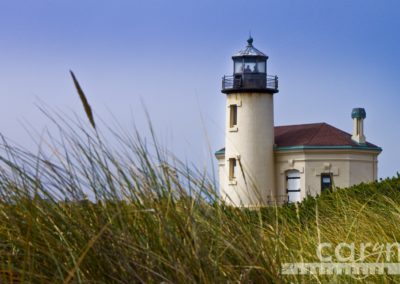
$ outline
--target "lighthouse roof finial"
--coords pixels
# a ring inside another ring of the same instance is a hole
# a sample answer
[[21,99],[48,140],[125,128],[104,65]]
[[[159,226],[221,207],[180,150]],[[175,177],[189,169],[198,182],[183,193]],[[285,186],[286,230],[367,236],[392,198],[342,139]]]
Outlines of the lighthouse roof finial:
[[239,57],[244,57],[242,56],[249,57],[249,56],[251,57],[255,56],[259,57],[263,57],[268,60],[268,56],[263,53],[257,49],[253,46],[253,41],[254,41],[250,33],[247,42],[248,44],[245,49],[242,50],[235,54],[234,54],[232,58]]
[[247,41],[249,47],[252,47],[253,41],[253,37],[252,39],[251,35],[250,33],[249,38]]
[[253,38],[250,36],[248,40],[247,39],[248,46],[253,46]]

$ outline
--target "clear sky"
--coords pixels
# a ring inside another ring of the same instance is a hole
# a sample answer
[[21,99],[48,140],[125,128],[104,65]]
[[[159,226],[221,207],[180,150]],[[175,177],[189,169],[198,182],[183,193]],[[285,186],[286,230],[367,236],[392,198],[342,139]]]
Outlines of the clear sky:
[[224,146],[225,98],[220,92],[222,75],[232,73],[231,55],[244,47],[250,30],[254,39],[254,46],[269,55],[268,71],[280,77],[280,91],[275,97],[275,125],[326,122],[348,132],[352,132],[351,111],[352,107],[364,107],[367,112],[365,127],[367,140],[382,147],[383,151],[379,158],[379,177],[394,176],[400,169],[399,125],[400,89],[400,14],[400,2],[387,0],[324,0],[263,0],[257,1],[217,0],[130,0],[123,1],[79,0],[60,0],[10,1],[0,0],[0,93],[2,100],[0,107],[0,132],[23,145],[29,145],[29,136],[23,126],[31,125],[39,131],[49,123],[35,105],[46,102],[50,107],[82,115],[82,108],[68,73],[69,68],[74,71],[87,95],[97,117],[109,122],[113,116],[129,130],[133,119],[140,130],[147,127],[141,101],[146,104],[160,140],[181,158],[193,161],[200,167],[209,162],[208,142],[213,152]]

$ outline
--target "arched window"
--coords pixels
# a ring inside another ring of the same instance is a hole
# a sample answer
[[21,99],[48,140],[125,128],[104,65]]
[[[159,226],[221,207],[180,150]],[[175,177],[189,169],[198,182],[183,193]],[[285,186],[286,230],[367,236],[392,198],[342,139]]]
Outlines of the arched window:
[[301,189],[300,176],[300,172],[297,170],[290,170],[286,172],[286,185],[288,197],[288,203],[300,202],[301,200]]

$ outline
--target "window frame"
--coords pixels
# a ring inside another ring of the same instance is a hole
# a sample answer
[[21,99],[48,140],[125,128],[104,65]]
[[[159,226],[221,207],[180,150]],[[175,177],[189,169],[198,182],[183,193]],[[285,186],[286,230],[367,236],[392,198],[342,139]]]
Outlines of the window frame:
[[237,127],[238,117],[238,105],[236,104],[231,104],[229,107],[230,114],[229,123],[229,127],[232,128]]
[[[325,191],[329,191],[332,190],[333,184],[333,177],[332,173],[321,173],[321,193]],[[329,186],[326,186],[326,183],[324,183],[323,179],[329,177],[330,181]]]
[[229,181],[233,181],[236,180],[236,176],[235,173],[237,165],[237,161],[236,160],[238,159],[234,158],[229,158]]

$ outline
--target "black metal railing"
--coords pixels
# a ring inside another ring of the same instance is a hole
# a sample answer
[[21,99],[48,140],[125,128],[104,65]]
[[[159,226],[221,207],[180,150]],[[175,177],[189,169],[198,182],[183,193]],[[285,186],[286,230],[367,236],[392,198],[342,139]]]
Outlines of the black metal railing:
[[222,89],[227,91],[232,90],[270,90],[274,92],[278,92],[278,77],[264,74],[258,74],[250,73],[248,74],[244,73],[242,74],[238,74],[231,76],[227,76],[227,75],[222,78]]

